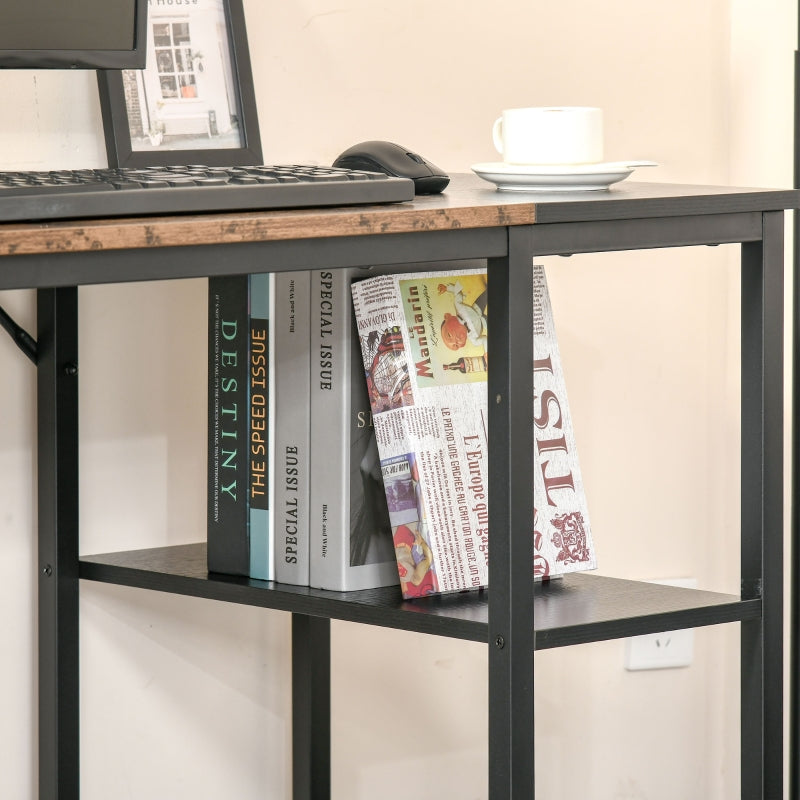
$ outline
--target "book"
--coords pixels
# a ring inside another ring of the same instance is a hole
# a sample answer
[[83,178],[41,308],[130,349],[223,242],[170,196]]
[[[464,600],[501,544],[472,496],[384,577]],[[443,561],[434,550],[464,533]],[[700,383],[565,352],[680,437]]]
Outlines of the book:
[[[405,598],[485,587],[488,583],[487,428],[487,350],[486,271],[468,270],[383,275],[358,282],[351,287],[401,586]],[[534,576],[542,578],[597,566],[543,267],[534,266],[534,382],[532,447],[534,451]]]
[[270,580],[274,578],[269,506],[272,429],[270,378],[269,290],[270,274],[210,277],[208,313],[209,348],[208,403],[208,502],[207,512],[208,568],[210,572],[220,572]]
[[544,267],[540,265],[533,265],[534,370],[534,431],[536,458],[534,473],[534,575],[539,579],[596,568],[596,557],[567,391]]
[[269,506],[273,509],[275,554],[275,580],[300,586],[309,584],[309,475],[310,453],[310,410],[309,406],[310,364],[309,331],[311,274],[308,270],[275,273],[271,309],[274,379],[274,468],[271,489],[274,494]]
[[345,591],[397,584],[397,576],[389,519],[367,393],[350,293],[350,283],[357,274],[368,274],[359,268],[311,271],[310,376],[311,440],[309,534],[310,548],[310,586],[317,588]]

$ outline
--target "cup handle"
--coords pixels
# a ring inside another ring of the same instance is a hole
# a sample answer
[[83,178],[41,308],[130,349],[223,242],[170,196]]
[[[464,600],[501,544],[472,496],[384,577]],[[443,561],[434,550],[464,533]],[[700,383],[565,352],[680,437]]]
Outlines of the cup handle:
[[492,131],[493,142],[496,149],[499,154],[503,155],[503,147],[502,130],[503,120],[501,116],[495,120]]

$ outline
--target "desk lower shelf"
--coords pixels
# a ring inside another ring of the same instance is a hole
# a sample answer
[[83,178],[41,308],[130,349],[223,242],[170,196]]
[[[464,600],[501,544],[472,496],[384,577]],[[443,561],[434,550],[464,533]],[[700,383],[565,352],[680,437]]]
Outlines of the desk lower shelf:
[[[354,592],[333,592],[207,572],[205,543],[185,545],[81,557],[79,574],[82,579],[217,600],[487,643],[489,590],[403,601],[397,586]],[[581,572],[535,587],[534,613],[536,625],[536,650],[662,631],[756,619],[762,614],[760,599],[742,601],[736,596],[598,576]]]

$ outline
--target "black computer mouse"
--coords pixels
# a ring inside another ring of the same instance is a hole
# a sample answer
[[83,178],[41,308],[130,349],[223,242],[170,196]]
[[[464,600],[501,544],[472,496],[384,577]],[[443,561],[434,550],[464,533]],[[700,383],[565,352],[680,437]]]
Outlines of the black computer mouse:
[[441,169],[417,154],[398,144],[376,140],[359,143],[347,149],[334,161],[333,166],[351,169],[382,172],[390,176],[411,178],[415,185],[415,194],[428,194],[439,193],[448,185],[450,178]]

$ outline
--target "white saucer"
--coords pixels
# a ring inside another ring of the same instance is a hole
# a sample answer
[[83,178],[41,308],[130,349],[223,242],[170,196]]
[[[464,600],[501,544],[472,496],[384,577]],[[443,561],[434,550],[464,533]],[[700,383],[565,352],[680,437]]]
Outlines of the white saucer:
[[608,162],[577,165],[513,165],[500,162],[474,164],[471,168],[481,178],[495,184],[499,191],[534,192],[594,191],[608,189],[610,185],[625,179],[638,167],[657,166],[657,162],[647,161],[625,161],[623,162]]

